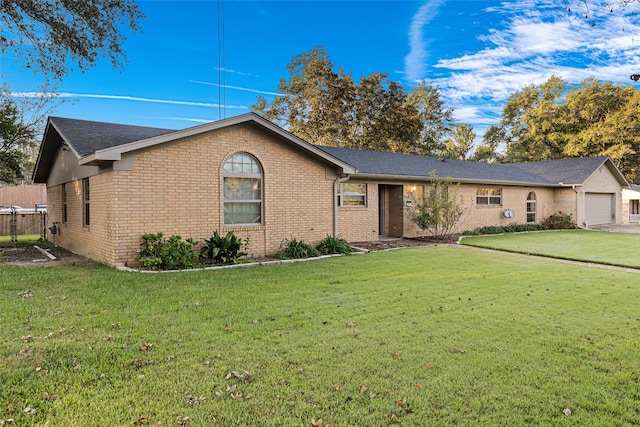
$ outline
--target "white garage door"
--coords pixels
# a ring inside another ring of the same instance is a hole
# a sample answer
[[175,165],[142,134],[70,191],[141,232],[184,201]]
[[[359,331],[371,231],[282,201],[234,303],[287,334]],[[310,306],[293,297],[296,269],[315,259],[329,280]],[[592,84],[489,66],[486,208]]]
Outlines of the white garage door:
[[590,193],[586,193],[586,218],[588,226],[602,224],[608,224],[614,222],[613,213],[613,194]]

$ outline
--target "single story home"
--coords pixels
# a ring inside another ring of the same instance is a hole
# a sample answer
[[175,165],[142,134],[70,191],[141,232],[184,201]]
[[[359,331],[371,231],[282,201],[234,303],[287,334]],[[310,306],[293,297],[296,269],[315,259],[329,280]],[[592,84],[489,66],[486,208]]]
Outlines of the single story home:
[[249,238],[248,253],[254,256],[276,253],[283,239],[296,239],[316,243],[328,235],[336,235],[353,242],[378,240],[380,236],[411,237],[427,235],[406,217],[412,203],[426,192],[433,174],[459,183],[460,202],[464,209],[459,231],[487,225],[505,225],[511,223],[538,223],[550,215],[561,211],[571,214],[580,226],[622,222],[622,190],[628,183],[609,157],[584,158],[502,165],[432,158],[421,156],[312,145],[254,113],[250,113],[177,131],[173,130],[52,117],[48,121],[33,176],[34,182],[46,184],[49,222],[57,227],[56,241],[60,246],[108,265],[137,265],[142,233],[164,233],[198,240],[210,237],[215,229],[222,234],[230,230],[243,240]]

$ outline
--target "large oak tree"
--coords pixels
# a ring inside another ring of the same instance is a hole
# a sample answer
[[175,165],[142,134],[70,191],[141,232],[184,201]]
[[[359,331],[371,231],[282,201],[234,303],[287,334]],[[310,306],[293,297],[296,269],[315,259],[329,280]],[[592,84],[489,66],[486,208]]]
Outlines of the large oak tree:
[[144,17],[134,0],[0,0],[0,52],[4,61],[13,60],[43,78],[41,96],[33,98],[14,97],[10,88],[11,76],[3,75],[4,84],[0,90],[0,182],[8,184],[19,183],[27,175],[37,142],[38,131],[52,107],[53,82],[62,80],[71,70],[77,69],[84,72],[97,64],[101,58],[109,58],[113,67],[123,67],[127,60],[122,46],[126,38],[124,30],[128,28],[133,33],[140,30],[139,21]]
[[269,103],[263,96],[250,108],[254,111],[282,126],[294,134],[314,144],[373,150],[429,155],[440,155],[445,151],[446,137],[451,129],[453,111],[445,108],[437,88],[423,83],[409,93],[397,82],[390,80],[387,74],[375,72],[355,82],[350,74],[343,70],[335,71],[329,56],[322,47],[316,47],[309,52],[294,56],[288,65],[289,78],[280,80],[278,88],[282,95],[276,97]]
[[140,30],[139,21],[144,17],[134,0],[0,0],[0,22],[2,29],[0,36],[0,52],[4,55],[12,54],[27,67],[34,71],[59,80],[63,78],[74,65],[80,70],[84,71],[95,65],[100,58],[108,57],[114,67],[122,66],[126,60],[123,44],[126,38],[121,29],[125,26],[135,33]]
[[500,124],[489,128],[484,138],[484,145],[486,149],[502,146],[506,148],[504,156],[497,155],[493,158],[503,162],[514,162],[558,159],[568,157],[610,156],[630,181],[640,182],[640,92],[633,87],[603,82],[592,78],[584,80],[580,86],[570,88],[565,80],[552,76],[547,82],[539,85],[530,85],[510,97],[504,108]]

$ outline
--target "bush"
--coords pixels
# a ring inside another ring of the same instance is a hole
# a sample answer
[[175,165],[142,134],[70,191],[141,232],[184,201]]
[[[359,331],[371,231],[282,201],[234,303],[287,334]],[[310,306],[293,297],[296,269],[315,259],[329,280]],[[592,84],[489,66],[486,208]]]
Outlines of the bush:
[[493,234],[500,234],[505,233],[505,231],[503,227],[497,226],[484,226],[486,227],[481,227],[476,229],[477,232],[482,235]]
[[463,235],[469,236],[474,235],[485,235],[498,234],[520,232],[535,231],[539,231],[547,229],[541,224],[519,224],[513,223],[506,226],[488,226],[476,228],[475,230],[463,232]]
[[337,254],[349,254],[355,251],[346,240],[328,235],[315,247],[319,252],[324,255]]
[[[229,231],[224,237],[220,236],[218,232],[214,230],[212,237],[203,241],[203,246],[200,252],[201,257],[207,260],[211,264],[236,264],[239,258],[247,255],[247,252],[239,252],[243,244],[240,238],[234,235],[233,231]],[[248,243],[248,237],[245,242],[245,247]]]
[[156,234],[146,233],[142,236],[143,241],[140,247],[140,261],[144,267],[153,270],[169,270],[190,269],[199,266],[198,259],[198,254],[192,250],[196,243],[191,238],[184,240],[179,236],[174,235],[166,239],[161,232]]
[[281,243],[277,256],[284,259],[297,259],[302,258],[317,257],[322,255],[319,251],[309,244],[301,240],[299,241],[295,239],[287,240],[289,239],[284,239]]
[[509,233],[514,232],[523,232],[536,231],[540,231],[545,229],[543,225],[539,224],[520,224],[512,223],[505,227],[504,228],[505,232]]
[[549,230],[570,229],[576,229],[576,224],[573,219],[571,214],[568,214],[560,212],[552,215],[544,220],[542,224],[545,229]]

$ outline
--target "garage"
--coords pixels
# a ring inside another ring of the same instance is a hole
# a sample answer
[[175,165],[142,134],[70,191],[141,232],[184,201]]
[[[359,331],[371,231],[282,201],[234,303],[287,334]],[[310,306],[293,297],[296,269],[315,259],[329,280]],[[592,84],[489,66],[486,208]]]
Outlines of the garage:
[[609,224],[614,222],[614,213],[613,209],[614,203],[614,194],[606,193],[586,193],[586,221],[589,226],[603,224]]

